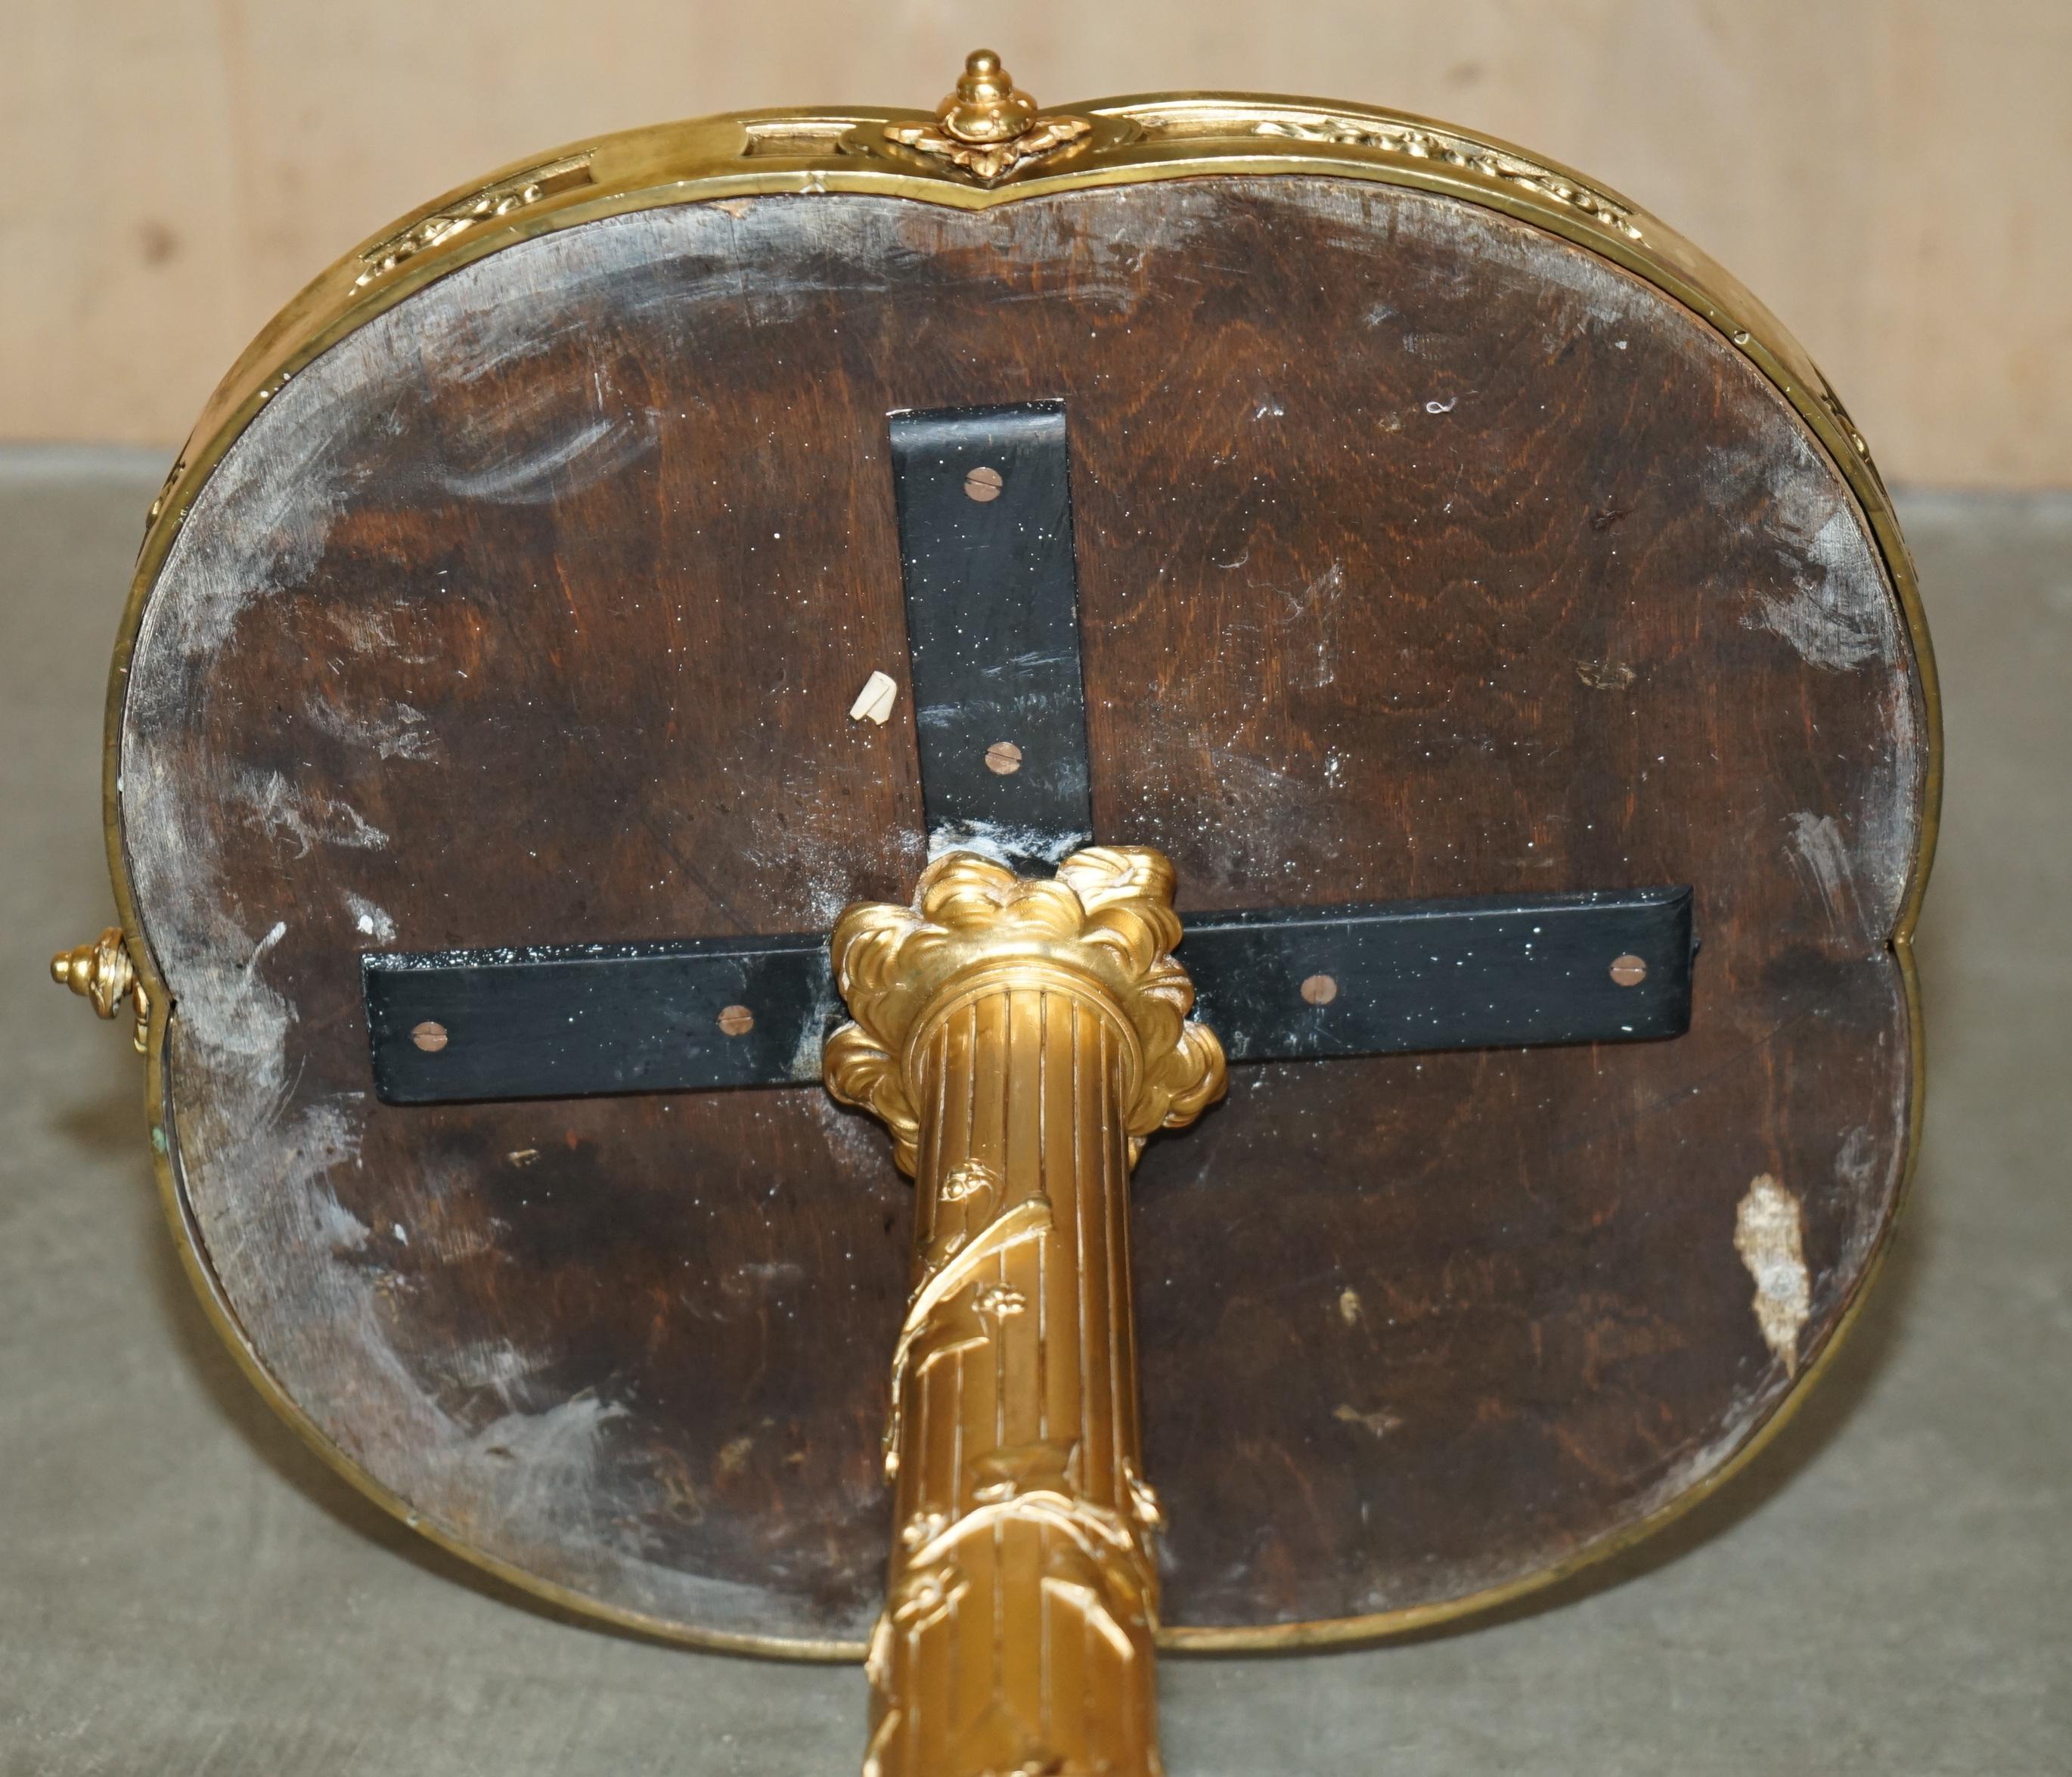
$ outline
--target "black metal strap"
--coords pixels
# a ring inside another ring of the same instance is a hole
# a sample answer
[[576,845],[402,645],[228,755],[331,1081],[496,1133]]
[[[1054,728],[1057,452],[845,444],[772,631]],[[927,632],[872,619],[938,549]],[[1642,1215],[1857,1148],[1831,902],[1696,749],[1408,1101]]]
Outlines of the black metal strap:
[[1315,1059],[1429,1050],[1634,1041],[1679,1035],[1689,1027],[1693,949],[1691,889],[1675,887],[1519,899],[1463,899],[1200,915],[1187,921],[1181,955],[1197,988],[1197,1014],[1216,1031],[1231,1060]]
[[362,956],[362,977],[377,1096],[393,1104],[567,1096],[818,1081],[823,1035],[838,1010],[825,936],[796,936]]
[[[1625,1042],[1679,1035],[1691,1021],[1692,891],[1680,887],[1534,898],[1507,897],[1198,915],[1187,921],[1181,954],[1197,985],[1198,1014],[1216,1030],[1233,1062],[1284,1060],[1477,1047]],[[823,936],[364,956],[363,980],[378,1096],[398,1104],[816,1082],[824,1036],[839,1016]]]
[[[1029,873],[1050,870],[1092,837],[1065,411],[1055,402],[893,414],[890,423],[923,796],[931,851],[976,849]],[[1691,890],[1671,889],[1219,914],[1188,920],[1182,955],[1197,987],[1198,1009],[1236,1063],[1481,1047],[1629,1041],[1680,1035],[1691,1016]],[[823,1038],[839,1013],[824,937],[809,936],[364,956],[363,981],[378,1096],[399,1104],[704,1088],[818,1080]]]
[[932,852],[970,848],[1000,858],[1026,874],[1050,870],[1092,836],[1065,413],[1061,401],[893,414],[890,427],[924,809]]

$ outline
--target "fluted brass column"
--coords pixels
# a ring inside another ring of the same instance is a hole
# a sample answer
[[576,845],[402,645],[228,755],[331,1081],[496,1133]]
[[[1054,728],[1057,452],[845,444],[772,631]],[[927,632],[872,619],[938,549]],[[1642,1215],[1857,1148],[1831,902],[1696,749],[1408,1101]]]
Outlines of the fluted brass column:
[[939,859],[923,876],[914,908],[866,903],[846,909],[832,934],[837,978],[854,1020],[829,1039],[825,1070],[830,1090],[882,1117],[917,1188],[913,1294],[894,1359],[885,1459],[896,1503],[888,1599],[870,1650],[874,1713],[865,1777],[1006,1777],[1022,1772],[1133,1777],[1156,1774],[1154,1497],[1142,1478],[1128,1237],[1127,1176],[1145,1135],[1190,1121],[1224,1089],[1224,1057],[1213,1034],[1187,1019],[1193,989],[1170,952],[1179,938],[1170,864],[1156,851],[1116,847],[1076,854],[1051,881],[1028,881],[970,854]]

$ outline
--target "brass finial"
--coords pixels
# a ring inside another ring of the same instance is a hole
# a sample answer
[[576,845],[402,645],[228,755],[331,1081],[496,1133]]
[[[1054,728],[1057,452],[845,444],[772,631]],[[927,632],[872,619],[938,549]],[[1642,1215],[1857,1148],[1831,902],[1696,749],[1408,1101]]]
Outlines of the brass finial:
[[109,927],[96,940],[56,954],[51,958],[51,972],[54,981],[88,999],[99,1017],[113,1019],[126,997],[134,1001],[135,1021],[132,1039],[140,1053],[146,1049],[150,1010],[146,994],[130,956],[121,928]]
[[886,125],[886,139],[920,154],[948,161],[967,171],[981,184],[997,183],[1026,164],[1054,154],[1091,135],[1092,125],[1086,118],[1039,116],[1035,100],[1018,88],[996,51],[983,49],[971,52],[955,91],[943,100],[932,123]]
[[983,49],[971,52],[955,91],[945,97],[939,109],[938,121],[944,133],[963,142],[985,144],[1009,141],[1026,131],[1037,117],[1037,104],[1028,93],[1017,89],[996,51]]

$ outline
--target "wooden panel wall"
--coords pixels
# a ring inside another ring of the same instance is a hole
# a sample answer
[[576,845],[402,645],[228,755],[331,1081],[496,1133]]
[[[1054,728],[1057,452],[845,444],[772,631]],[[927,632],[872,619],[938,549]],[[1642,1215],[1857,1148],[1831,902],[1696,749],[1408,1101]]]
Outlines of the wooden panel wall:
[[496,163],[569,138],[669,117],[767,103],[933,101],[969,47],[990,41],[1042,99],[1195,86],[1318,93],[1417,109],[1532,145],[1626,190],[1736,269],[1798,331],[1848,399],[1893,479],[1955,484],[2072,486],[2072,231],[2063,224],[2064,174],[2072,167],[2072,7],[2062,0],[1344,0],[1267,6],[1234,0],[1063,1],[1010,11],[923,0],[867,8],[832,0],[0,0],[0,437],[171,442],[185,432],[208,389],[263,320],[310,274],[397,213]]

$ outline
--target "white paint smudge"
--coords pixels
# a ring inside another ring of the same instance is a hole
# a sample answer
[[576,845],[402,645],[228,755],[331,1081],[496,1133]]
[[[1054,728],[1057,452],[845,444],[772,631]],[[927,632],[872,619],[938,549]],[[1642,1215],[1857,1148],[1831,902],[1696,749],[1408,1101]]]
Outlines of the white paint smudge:
[[537,1359],[505,1339],[484,1339],[461,1343],[446,1355],[443,1367],[451,1382],[465,1391],[488,1392],[498,1397],[508,1414],[517,1411],[516,1391],[541,1368]]
[[832,1028],[836,1017],[843,1009],[835,990],[831,964],[820,975],[814,1006],[801,1026],[800,1035],[787,1067],[787,1076],[796,1082],[817,1084],[823,1077],[824,1034]]
[[[310,1199],[310,1220],[334,1255],[363,1250],[372,1234],[371,1228],[339,1203],[335,1196],[327,1192],[313,1194]],[[320,1133],[335,1137],[341,1132],[333,1129]]]
[[492,375],[564,348],[582,338],[586,328],[581,315],[542,316],[536,311],[520,318],[524,305],[501,305],[483,318],[484,324],[479,331],[446,333],[426,343],[426,364],[428,372],[462,386],[471,385]]
[[377,904],[348,890],[343,894],[348,912],[353,915],[355,930],[382,944],[393,944],[397,930],[392,915]]
[[1286,664],[1291,685],[1314,690],[1330,685],[1335,679],[1338,618],[1345,583],[1343,566],[1334,561],[1322,573],[1311,578],[1299,594],[1281,593],[1291,633],[1297,624],[1307,624],[1314,629],[1314,648],[1308,645],[1309,638],[1289,634]]
[[1790,858],[1794,869],[1818,895],[1827,915],[1832,936],[1840,941],[1867,936],[1852,859],[1838,824],[1832,815],[1816,815],[1803,810],[1790,816],[1792,831]]
[[1854,1125],[1842,1136],[1833,1162],[1833,1174],[1843,1190],[1845,1211],[1838,1267],[1844,1274],[1853,1274],[1867,1263],[1886,1226],[1899,1182],[1899,1168],[1904,1153],[1904,1101],[1895,1103],[1883,1138],[1871,1124]]
[[[1895,657],[1898,638],[1890,602],[1872,561],[1854,508],[1837,499],[1818,524],[1806,533],[1790,524],[1789,508],[1779,513],[1778,533],[1794,558],[1788,566],[1789,588],[1758,588],[1741,617],[1745,627],[1766,629],[1785,640],[1807,664],[1826,671],[1851,671],[1873,661],[1888,661]],[[1794,504],[1803,508],[1807,502],[1802,492]],[[1792,465],[1794,483],[1804,480]]]
[[[342,646],[352,654],[381,656],[389,664],[433,664],[445,658],[436,647],[428,651],[421,634],[407,638],[397,633],[399,619],[408,620],[410,629],[421,631],[425,607],[400,605],[393,608],[331,603],[318,606],[310,614],[327,623]],[[395,706],[420,722],[426,718],[406,705]],[[440,593],[453,590],[434,576],[434,585]],[[358,738],[361,735],[348,734],[342,738]]]
[[1834,1168],[1836,1176],[1855,1195],[1866,1194],[1873,1184],[1877,1157],[1877,1144],[1870,1127],[1858,1124],[1847,1131],[1837,1151]]
[[590,1503],[599,1495],[603,1427],[627,1414],[627,1409],[585,1391],[541,1413],[508,1412],[483,1426],[464,1445],[464,1458],[472,1480],[487,1483],[491,1496],[486,1512],[524,1540],[543,1540],[573,1532],[586,1541],[596,1533],[589,1519]]
[[1810,1281],[1803,1251],[1802,1213],[1799,1203],[1772,1175],[1757,1175],[1737,1207],[1733,1244],[1757,1286],[1752,1306],[1766,1344],[1784,1365],[1787,1376],[1796,1377],[1799,1336],[1810,1314]]
[[954,852],[971,852],[1012,867],[1019,859],[1036,858],[1054,866],[1092,839],[1086,834],[1059,836],[1009,824],[980,821],[961,825],[942,825],[929,834],[927,856],[930,861]]
[[331,1168],[355,1163],[360,1151],[360,1132],[347,1104],[331,1099],[306,1106],[286,1132],[294,1162],[282,1183],[281,1203],[299,1240],[306,1242],[312,1263],[323,1270],[348,1273],[331,1262],[363,1250],[372,1236],[371,1228],[343,1204],[325,1179]]
[[[195,505],[204,522],[184,524],[140,627],[137,657],[153,659],[159,668],[148,681],[154,693],[173,700],[185,693],[190,673],[226,646],[245,611],[271,597],[300,590],[319,559],[348,492],[368,477],[369,465],[344,465],[331,457],[344,434],[335,427],[312,426],[292,433],[269,427],[267,449],[232,450],[212,471]],[[236,524],[206,521],[208,514],[236,511]],[[177,597],[162,594],[166,581],[179,586]]]
[[260,772],[246,770],[237,772],[231,791],[251,808],[253,819],[271,838],[291,840],[297,845],[297,856],[306,855],[315,843],[357,849],[381,849],[389,844],[389,836],[368,822],[348,804],[314,790],[298,791],[280,771]]
[[380,699],[366,710],[342,710],[320,696],[309,701],[306,710],[313,726],[337,738],[372,749],[382,759],[430,762],[439,757],[438,743],[425,714],[409,705],[397,700]]
[[890,1171],[893,1165],[890,1144],[882,1125],[866,1113],[842,1107],[824,1092],[812,1095],[808,1101],[815,1121],[819,1124],[827,1152],[844,1170],[868,1177],[870,1169],[881,1166]]
[[462,498],[505,504],[538,504],[556,500],[604,479],[655,450],[659,434],[652,415],[599,418],[570,437],[511,440],[495,459],[477,469],[448,469],[441,479],[447,491]]

